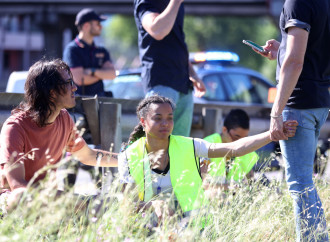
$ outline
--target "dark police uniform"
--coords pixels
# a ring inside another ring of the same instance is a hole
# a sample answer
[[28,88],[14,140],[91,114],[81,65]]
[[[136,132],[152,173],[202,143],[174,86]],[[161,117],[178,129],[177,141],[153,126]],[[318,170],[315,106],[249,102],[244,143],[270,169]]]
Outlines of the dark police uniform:
[[[69,43],[66,47],[63,54],[63,60],[72,68],[78,67],[89,68],[93,68],[100,69],[106,61],[111,61],[110,55],[108,51],[103,47],[95,46],[94,41],[91,46],[85,42],[77,37]],[[78,86],[77,94],[82,95],[94,96],[96,94],[99,96],[110,96],[105,94],[102,80],[100,80],[93,84],[85,86],[86,85]]]

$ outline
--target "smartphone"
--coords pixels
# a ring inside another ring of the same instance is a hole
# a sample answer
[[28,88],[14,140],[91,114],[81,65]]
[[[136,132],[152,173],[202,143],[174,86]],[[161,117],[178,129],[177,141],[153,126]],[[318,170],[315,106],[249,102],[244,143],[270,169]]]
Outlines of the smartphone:
[[252,41],[248,40],[243,40],[242,42],[247,45],[255,49],[264,54],[267,54],[268,52],[268,51],[263,49],[263,47],[261,47],[261,46],[257,44]]

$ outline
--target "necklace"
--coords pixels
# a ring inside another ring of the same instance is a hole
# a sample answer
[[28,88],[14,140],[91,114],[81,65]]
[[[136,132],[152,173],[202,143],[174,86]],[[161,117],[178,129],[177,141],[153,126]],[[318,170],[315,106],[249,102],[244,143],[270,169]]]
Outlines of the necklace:
[[[164,178],[163,177],[167,175],[163,173],[161,173],[161,176],[158,176],[157,187],[157,193],[158,195],[161,191],[161,185]],[[164,164],[166,164],[166,162],[168,159],[168,152],[166,152],[164,158]]]
[[161,186],[163,178],[164,177],[158,176],[157,192],[157,194],[161,193]]
[[[164,177],[168,171],[169,167],[169,163],[166,165],[165,170],[161,171],[159,169],[152,168],[154,167],[154,166],[157,155],[153,154],[147,154],[149,162],[150,169],[154,171],[157,175],[157,188],[156,190],[157,194],[161,193],[162,188],[161,187]],[[167,161],[168,162],[169,162],[169,158],[168,149],[167,148],[166,153],[165,150],[162,150],[163,154],[164,153],[163,165],[165,165]],[[147,139],[145,142],[145,145],[143,153],[143,158],[145,154],[144,152],[147,150]],[[155,170],[158,170],[156,173]],[[158,176],[159,173],[161,176]],[[165,171],[166,173],[163,172]],[[160,171],[160,173],[158,172]],[[151,161],[153,162],[150,162]],[[157,162],[156,163],[157,165]]]

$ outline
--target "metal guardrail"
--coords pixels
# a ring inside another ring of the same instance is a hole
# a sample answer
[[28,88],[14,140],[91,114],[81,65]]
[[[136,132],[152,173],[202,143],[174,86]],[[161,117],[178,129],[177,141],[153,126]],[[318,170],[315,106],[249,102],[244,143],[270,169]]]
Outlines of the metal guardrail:
[[[68,110],[71,116],[76,123],[78,129],[80,130],[84,129],[92,136],[92,143],[96,146],[106,150],[113,149],[111,150],[117,152],[120,150],[121,140],[122,140],[121,135],[120,119],[121,115],[121,107],[120,103],[112,103],[107,100],[98,100],[98,98],[90,98],[76,97],[76,106],[73,108]],[[0,93],[0,128],[1,128],[6,119],[11,115],[11,110],[14,108],[23,100],[24,94],[12,93]]]
[[[138,104],[140,100],[136,100],[118,99],[105,97],[91,98],[76,97],[76,107],[68,110],[75,121],[79,121],[78,129],[85,128],[87,133],[91,135],[93,144],[99,146],[103,149],[109,149],[110,145],[113,144],[113,151],[118,152],[123,141],[127,141],[129,135],[138,122],[135,112]],[[222,125],[222,117],[228,114],[231,109],[236,108],[244,109],[250,117],[250,135],[256,134],[268,130],[269,126],[269,117],[271,106],[255,105],[230,104],[226,103],[222,103],[194,104],[194,112],[191,133],[191,137],[202,138],[210,134],[221,131]],[[0,93],[0,129],[4,122],[10,115],[10,111],[22,101],[24,94],[8,93]],[[330,136],[330,116],[327,122],[322,128],[320,134],[320,139],[328,140]]]

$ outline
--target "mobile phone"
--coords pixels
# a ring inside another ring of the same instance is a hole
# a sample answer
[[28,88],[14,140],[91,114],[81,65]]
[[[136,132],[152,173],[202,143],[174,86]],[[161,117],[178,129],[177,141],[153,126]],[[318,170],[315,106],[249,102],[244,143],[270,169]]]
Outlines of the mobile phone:
[[266,50],[264,50],[264,48],[257,44],[252,41],[248,40],[243,40],[242,42],[247,45],[255,49],[264,54],[266,54],[269,52]]

